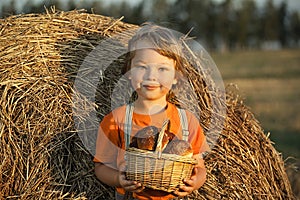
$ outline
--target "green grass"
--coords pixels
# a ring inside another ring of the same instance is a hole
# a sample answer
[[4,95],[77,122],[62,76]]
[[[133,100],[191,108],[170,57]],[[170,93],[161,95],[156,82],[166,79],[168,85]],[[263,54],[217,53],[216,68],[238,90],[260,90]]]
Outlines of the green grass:
[[211,55],[217,66],[223,78],[225,85],[232,83],[237,85],[240,93],[246,104],[252,111],[261,124],[266,133],[270,132],[270,137],[278,151],[282,153],[285,158],[292,156],[300,159],[300,82],[300,49],[295,50],[265,51],[234,52],[221,54],[213,53]]
[[300,69],[299,65],[300,61],[300,50],[295,50],[269,51],[261,51],[239,52],[219,54],[213,54],[211,55],[222,73],[223,79],[242,78],[277,78],[282,79],[295,78],[299,77],[300,73]]

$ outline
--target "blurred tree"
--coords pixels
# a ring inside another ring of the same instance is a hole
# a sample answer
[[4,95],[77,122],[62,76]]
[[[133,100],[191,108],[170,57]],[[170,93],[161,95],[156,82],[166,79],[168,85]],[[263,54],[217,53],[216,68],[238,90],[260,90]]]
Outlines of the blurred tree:
[[287,33],[287,5],[285,1],[282,1],[280,5],[278,11],[278,18],[279,28],[278,32],[279,36],[279,39],[282,46],[286,46],[286,42],[287,38],[286,39]]
[[206,20],[204,24],[203,23],[204,33],[204,39],[206,44],[208,48],[212,49],[216,49],[217,47],[217,20],[218,16],[217,11],[217,6],[215,2],[211,1],[209,1],[206,7]]
[[226,0],[220,4],[218,9],[217,26],[217,31],[219,39],[219,50],[224,52],[233,47],[235,42],[234,31],[235,33],[235,26],[234,21],[235,23],[234,9],[232,0]]
[[170,27],[170,23],[171,25],[173,20],[174,21],[170,16],[171,11],[174,4],[168,0],[156,0],[148,1],[144,0],[144,17],[142,18],[146,19],[143,21],[153,22],[155,23],[163,26]]
[[[26,13],[39,13],[43,11],[40,9],[41,5],[40,3],[34,3],[32,0],[28,0],[24,3],[26,6],[27,7],[23,8],[23,12]],[[44,9],[43,10],[44,12]]]
[[291,46],[294,47],[299,47],[300,43],[300,19],[299,12],[294,12],[291,14],[290,21],[290,31],[291,41],[292,39],[291,43]]
[[171,3],[170,8],[168,14],[167,12],[169,21],[171,23],[175,22],[176,23],[178,27],[177,30],[181,32],[186,32],[188,31],[187,24],[189,17],[189,13],[187,9],[188,2],[187,0],[185,1],[177,0],[172,4]]
[[66,4],[66,10],[73,10],[77,8],[76,3],[75,4],[74,0],[68,0]]
[[273,41],[278,41],[279,39],[279,26],[278,13],[273,1],[274,0],[268,0],[265,5],[263,11],[264,12],[262,18],[262,24],[261,24],[263,32],[263,36],[262,40]]
[[193,29],[189,36],[194,36],[204,44],[206,48],[223,50],[224,51],[237,48],[259,47],[261,42],[268,41],[280,42],[282,46],[294,46],[299,47],[300,28],[299,21],[299,10],[289,14],[287,2],[284,1],[277,7],[272,0],[267,0],[262,8],[257,8],[257,0],[225,0],[221,1],[209,0],[155,0],[149,1],[143,0],[135,4],[129,1],[124,0],[113,3],[107,3],[102,0],[68,0],[64,1],[58,0],[43,0],[39,1],[33,0],[26,0],[21,10],[16,10],[16,6],[17,0],[10,0],[9,2],[0,4],[1,17],[5,17],[21,13],[38,13],[45,12],[45,7],[49,8],[54,5],[56,9],[65,11],[84,8],[89,12],[119,18],[124,15],[124,22],[136,24],[140,24],[146,21],[151,21],[168,27],[183,33],[187,33]]
[[15,5],[15,0],[10,1],[12,2],[4,3],[3,1],[1,9],[1,14],[2,16],[6,16],[15,15],[17,13]]
[[105,9],[105,5],[104,7],[102,0],[98,0],[100,1],[93,1],[91,4],[91,12],[97,14],[103,13]]
[[61,0],[54,0],[55,3],[54,4],[56,9],[61,10],[65,10],[65,9],[64,5],[63,5]]
[[126,17],[131,15],[131,11],[130,7],[126,1],[122,1],[121,3],[113,3],[109,5],[109,9],[106,11],[109,11],[107,15],[109,15],[116,18],[119,18],[123,16],[127,16]]
[[258,14],[256,6],[254,0],[245,0],[243,1],[242,2],[241,7],[240,9],[236,11],[236,33],[237,37],[236,46],[238,48],[244,48],[255,45],[257,28],[257,14]]
[[27,0],[27,1],[23,4],[27,6],[24,6],[23,11],[25,13],[44,13],[46,8],[48,9],[49,8],[52,6],[53,6],[57,9],[62,9],[62,6],[61,1],[57,0],[45,1],[36,2],[32,0]]
[[208,18],[207,14],[207,10],[208,4],[209,4],[207,0],[197,1],[199,0],[190,0],[187,6],[189,6],[187,8],[189,12],[189,16],[187,24],[189,25],[188,29],[193,28],[194,30],[192,31],[198,33],[198,37],[199,39],[203,39],[205,35],[208,35],[205,33],[211,33],[209,29],[208,31],[206,25],[210,23],[215,23],[210,19]]
[[[168,17],[171,21],[177,23],[179,27],[177,28],[179,32],[188,33],[192,28],[191,36],[195,36],[200,39],[210,38],[213,45],[214,38],[214,34],[211,32],[215,30],[215,13],[214,4],[208,0],[204,0],[200,1],[196,0],[188,0],[184,1],[178,0],[173,4],[171,5],[169,10]],[[207,9],[210,5],[212,9]]]
[[142,1],[138,3],[134,6],[133,7],[130,13],[130,16],[126,17],[125,16],[125,21],[130,22],[128,23],[140,24],[146,21],[147,21],[145,17],[145,9],[144,9],[146,5],[145,6],[146,2],[145,0]]

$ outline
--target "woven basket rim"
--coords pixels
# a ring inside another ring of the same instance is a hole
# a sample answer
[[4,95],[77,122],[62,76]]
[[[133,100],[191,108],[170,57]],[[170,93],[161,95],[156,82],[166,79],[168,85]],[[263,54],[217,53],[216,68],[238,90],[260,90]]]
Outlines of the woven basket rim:
[[181,155],[165,153],[161,153],[161,156],[159,156],[159,154],[153,151],[139,149],[134,147],[130,147],[126,149],[126,153],[128,153],[133,154],[137,156],[151,158],[155,159],[168,160],[187,163],[193,164],[197,164],[198,163],[196,159],[189,156],[181,156]]

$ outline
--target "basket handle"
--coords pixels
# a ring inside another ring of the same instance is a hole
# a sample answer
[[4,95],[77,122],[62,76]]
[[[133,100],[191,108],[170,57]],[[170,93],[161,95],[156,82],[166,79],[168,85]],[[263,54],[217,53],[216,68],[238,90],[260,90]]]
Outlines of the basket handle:
[[166,128],[167,128],[170,121],[171,120],[167,119],[163,122],[163,124],[158,136],[157,145],[155,151],[155,153],[157,153],[160,159],[161,155],[161,154],[164,149],[162,149],[162,142]]

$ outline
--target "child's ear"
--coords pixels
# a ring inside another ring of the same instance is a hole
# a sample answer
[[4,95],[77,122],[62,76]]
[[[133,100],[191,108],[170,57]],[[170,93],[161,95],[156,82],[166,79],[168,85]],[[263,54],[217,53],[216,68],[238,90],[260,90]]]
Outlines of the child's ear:
[[131,71],[127,72],[125,76],[127,77],[127,79],[131,80],[132,78],[132,76],[130,72]]
[[174,78],[173,83],[171,84],[176,85],[178,81],[177,82],[177,78]]

